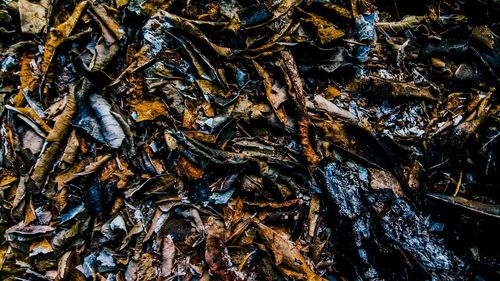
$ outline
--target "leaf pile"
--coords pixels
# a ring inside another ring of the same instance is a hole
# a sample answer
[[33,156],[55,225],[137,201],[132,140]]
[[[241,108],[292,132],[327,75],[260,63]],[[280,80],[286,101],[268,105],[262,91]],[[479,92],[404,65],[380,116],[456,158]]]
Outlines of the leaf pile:
[[495,230],[500,221],[498,170],[500,108],[497,93],[500,82],[500,3],[495,0],[482,1],[294,0],[270,1],[224,0],[162,1],[154,0],[13,0],[0,2],[0,279],[8,280],[499,280],[500,254]]

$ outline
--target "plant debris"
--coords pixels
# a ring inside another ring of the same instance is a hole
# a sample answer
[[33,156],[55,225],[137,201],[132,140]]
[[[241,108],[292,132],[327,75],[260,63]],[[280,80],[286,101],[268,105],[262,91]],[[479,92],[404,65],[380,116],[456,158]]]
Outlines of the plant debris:
[[168,1],[146,0],[38,0],[13,0],[0,2],[0,280],[500,280],[500,250],[496,235],[500,221],[499,164],[500,108],[497,95],[500,84],[500,3],[496,0],[482,1],[293,0],[273,1],[221,0]]

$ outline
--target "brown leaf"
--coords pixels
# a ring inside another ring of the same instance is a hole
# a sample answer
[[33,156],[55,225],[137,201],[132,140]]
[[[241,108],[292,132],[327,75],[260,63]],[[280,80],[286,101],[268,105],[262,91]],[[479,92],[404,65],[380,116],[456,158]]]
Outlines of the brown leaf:
[[307,110],[306,109],[306,99],[303,84],[296,64],[291,52],[287,50],[279,52],[283,61],[283,66],[285,74],[289,77],[290,82],[289,87],[290,92],[297,107],[301,112],[305,114]]
[[46,254],[50,253],[54,251],[51,245],[47,240],[48,239],[43,239],[43,240],[36,242],[30,245],[29,252],[30,250],[29,256],[35,256],[41,254]]
[[314,169],[317,165],[320,160],[320,159],[310,142],[309,135],[309,120],[304,118],[300,120],[299,121],[299,130],[300,140],[303,147],[303,152],[305,156],[311,167],[312,168]]
[[70,123],[76,112],[75,88],[70,86],[70,90],[67,99],[66,105],[63,112],[57,117],[54,125],[52,129],[46,137],[46,141],[51,142],[58,142],[62,140],[64,136],[68,133],[68,129],[70,125]]
[[[92,12],[98,19],[102,24],[101,29],[103,33],[109,32],[113,35],[114,39],[120,40],[125,34],[125,33],[118,23],[111,17],[103,6],[99,4],[95,5],[90,2],[90,5]],[[108,45],[112,44],[116,41],[105,35],[104,37]]]
[[207,232],[205,256],[205,259],[209,266],[211,275],[215,276],[219,280],[229,281],[236,280],[244,280],[242,275],[233,264],[223,239],[224,234],[221,225],[220,227],[213,217],[210,217],[207,222],[207,227],[206,225]]
[[143,253],[137,261],[135,260],[130,261],[127,267],[125,274],[125,280],[136,281],[152,281],[156,280],[159,276],[159,269],[157,263],[157,259],[151,254],[147,253]]
[[35,225],[27,226],[23,224],[25,223],[19,223],[9,228],[4,232],[9,235],[11,234],[15,234],[26,235],[26,236],[46,234],[53,232],[55,229],[54,227],[46,225]]
[[64,280],[69,279],[73,266],[74,260],[74,252],[72,251],[66,251],[59,260],[58,266],[57,277],[56,275],[55,281],[60,281]]
[[185,158],[181,156],[179,159],[176,167],[179,175],[183,175],[187,177],[189,181],[197,180],[202,178],[204,174],[203,170],[202,170],[193,164],[188,160]]
[[310,201],[308,217],[309,222],[308,227],[308,234],[310,238],[311,238],[315,237],[318,224],[318,220],[320,216],[320,201],[318,197],[317,196],[313,196]]
[[55,163],[61,143],[59,142],[53,142],[47,144],[47,146],[40,156],[30,175],[36,186],[42,186],[45,182],[48,175],[53,168],[53,164]]
[[161,268],[161,272],[160,277],[165,278],[172,274],[173,267],[175,256],[176,250],[175,245],[171,237],[167,236],[162,239],[162,249],[161,253],[162,255]]
[[263,79],[265,90],[265,94],[267,98],[274,110],[278,118],[288,130],[289,126],[288,117],[283,106],[281,105],[283,101],[277,97],[275,93],[273,93],[273,83],[271,77],[267,71],[255,61],[253,63],[259,74]]
[[19,0],[18,2],[20,18],[21,22],[21,28],[22,32],[26,33],[37,34],[41,32],[46,32],[47,28],[48,18],[48,11],[51,5],[52,5],[51,0],[42,0],[37,3],[37,1]]
[[326,280],[318,275],[310,268],[305,259],[292,241],[285,237],[280,233],[258,222],[256,224],[259,230],[260,235],[274,255],[276,264],[279,265],[283,264],[298,272],[305,274],[306,280],[311,280],[322,281]]

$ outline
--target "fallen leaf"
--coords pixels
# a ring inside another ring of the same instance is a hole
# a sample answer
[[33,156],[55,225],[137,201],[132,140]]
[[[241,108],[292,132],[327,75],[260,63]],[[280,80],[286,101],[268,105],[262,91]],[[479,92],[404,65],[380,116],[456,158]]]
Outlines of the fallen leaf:
[[38,242],[34,242],[30,247],[29,252],[30,250],[29,256],[34,256],[42,254],[46,254],[50,253],[54,251],[51,245],[47,240],[48,239],[44,239]]
[[166,105],[162,102],[158,101],[142,101],[134,105],[133,109],[135,114],[133,116],[135,121],[139,122],[153,120],[161,116],[167,116],[167,109]]
[[292,242],[286,238],[281,234],[266,226],[262,224],[257,222],[256,224],[259,230],[260,235],[266,243],[266,244],[273,253],[277,265],[283,264],[298,272],[304,273],[307,280],[326,280],[315,273],[310,267],[307,263],[305,259],[300,252]]

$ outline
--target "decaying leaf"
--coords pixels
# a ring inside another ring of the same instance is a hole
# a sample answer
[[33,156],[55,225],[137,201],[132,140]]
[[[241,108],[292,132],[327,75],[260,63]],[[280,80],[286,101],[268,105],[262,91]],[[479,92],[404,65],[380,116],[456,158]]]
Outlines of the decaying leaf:
[[355,115],[348,111],[341,108],[340,108],[320,95],[316,95],[314,98],[314,104],[316,109],[322,110],[332,115],[333,116],[342,118],[351,123],[355,124],[358,122],[358,118]]
[[309,121],[306,119],[302,119],[298,121],[299,125],[299,131],[301,138],[301,143],[303,147],[305,156],[312,168],[315,168],[318,163],[320,160],[320,158],[315,151],[312,145],[311,144],[309,137]]
[[267,98],[274,110],[277,116],[284,126],[288,128],[288,117],[282,104],[286,95],[282,95],[273,91],[273,84],[270,75],[266,72],[264,68],[254,61],[254,65],[260,75],[264,80],[264,84],[265,94]]
[[30,256],[35,256],[41,254],[47,254],[54,251],[50,243],[45,239],[44,239],[39,242],[37,242],[33,243],[30,247]]
[[312,23],[316,27],[318,35],[320,39],[321,44],[326,44],[332,41],[342,37],[346,34],[343,31],[337,28],[331,23],[323,17],[313,14],[314,13],[302,12],[305,14],[304,21]]

